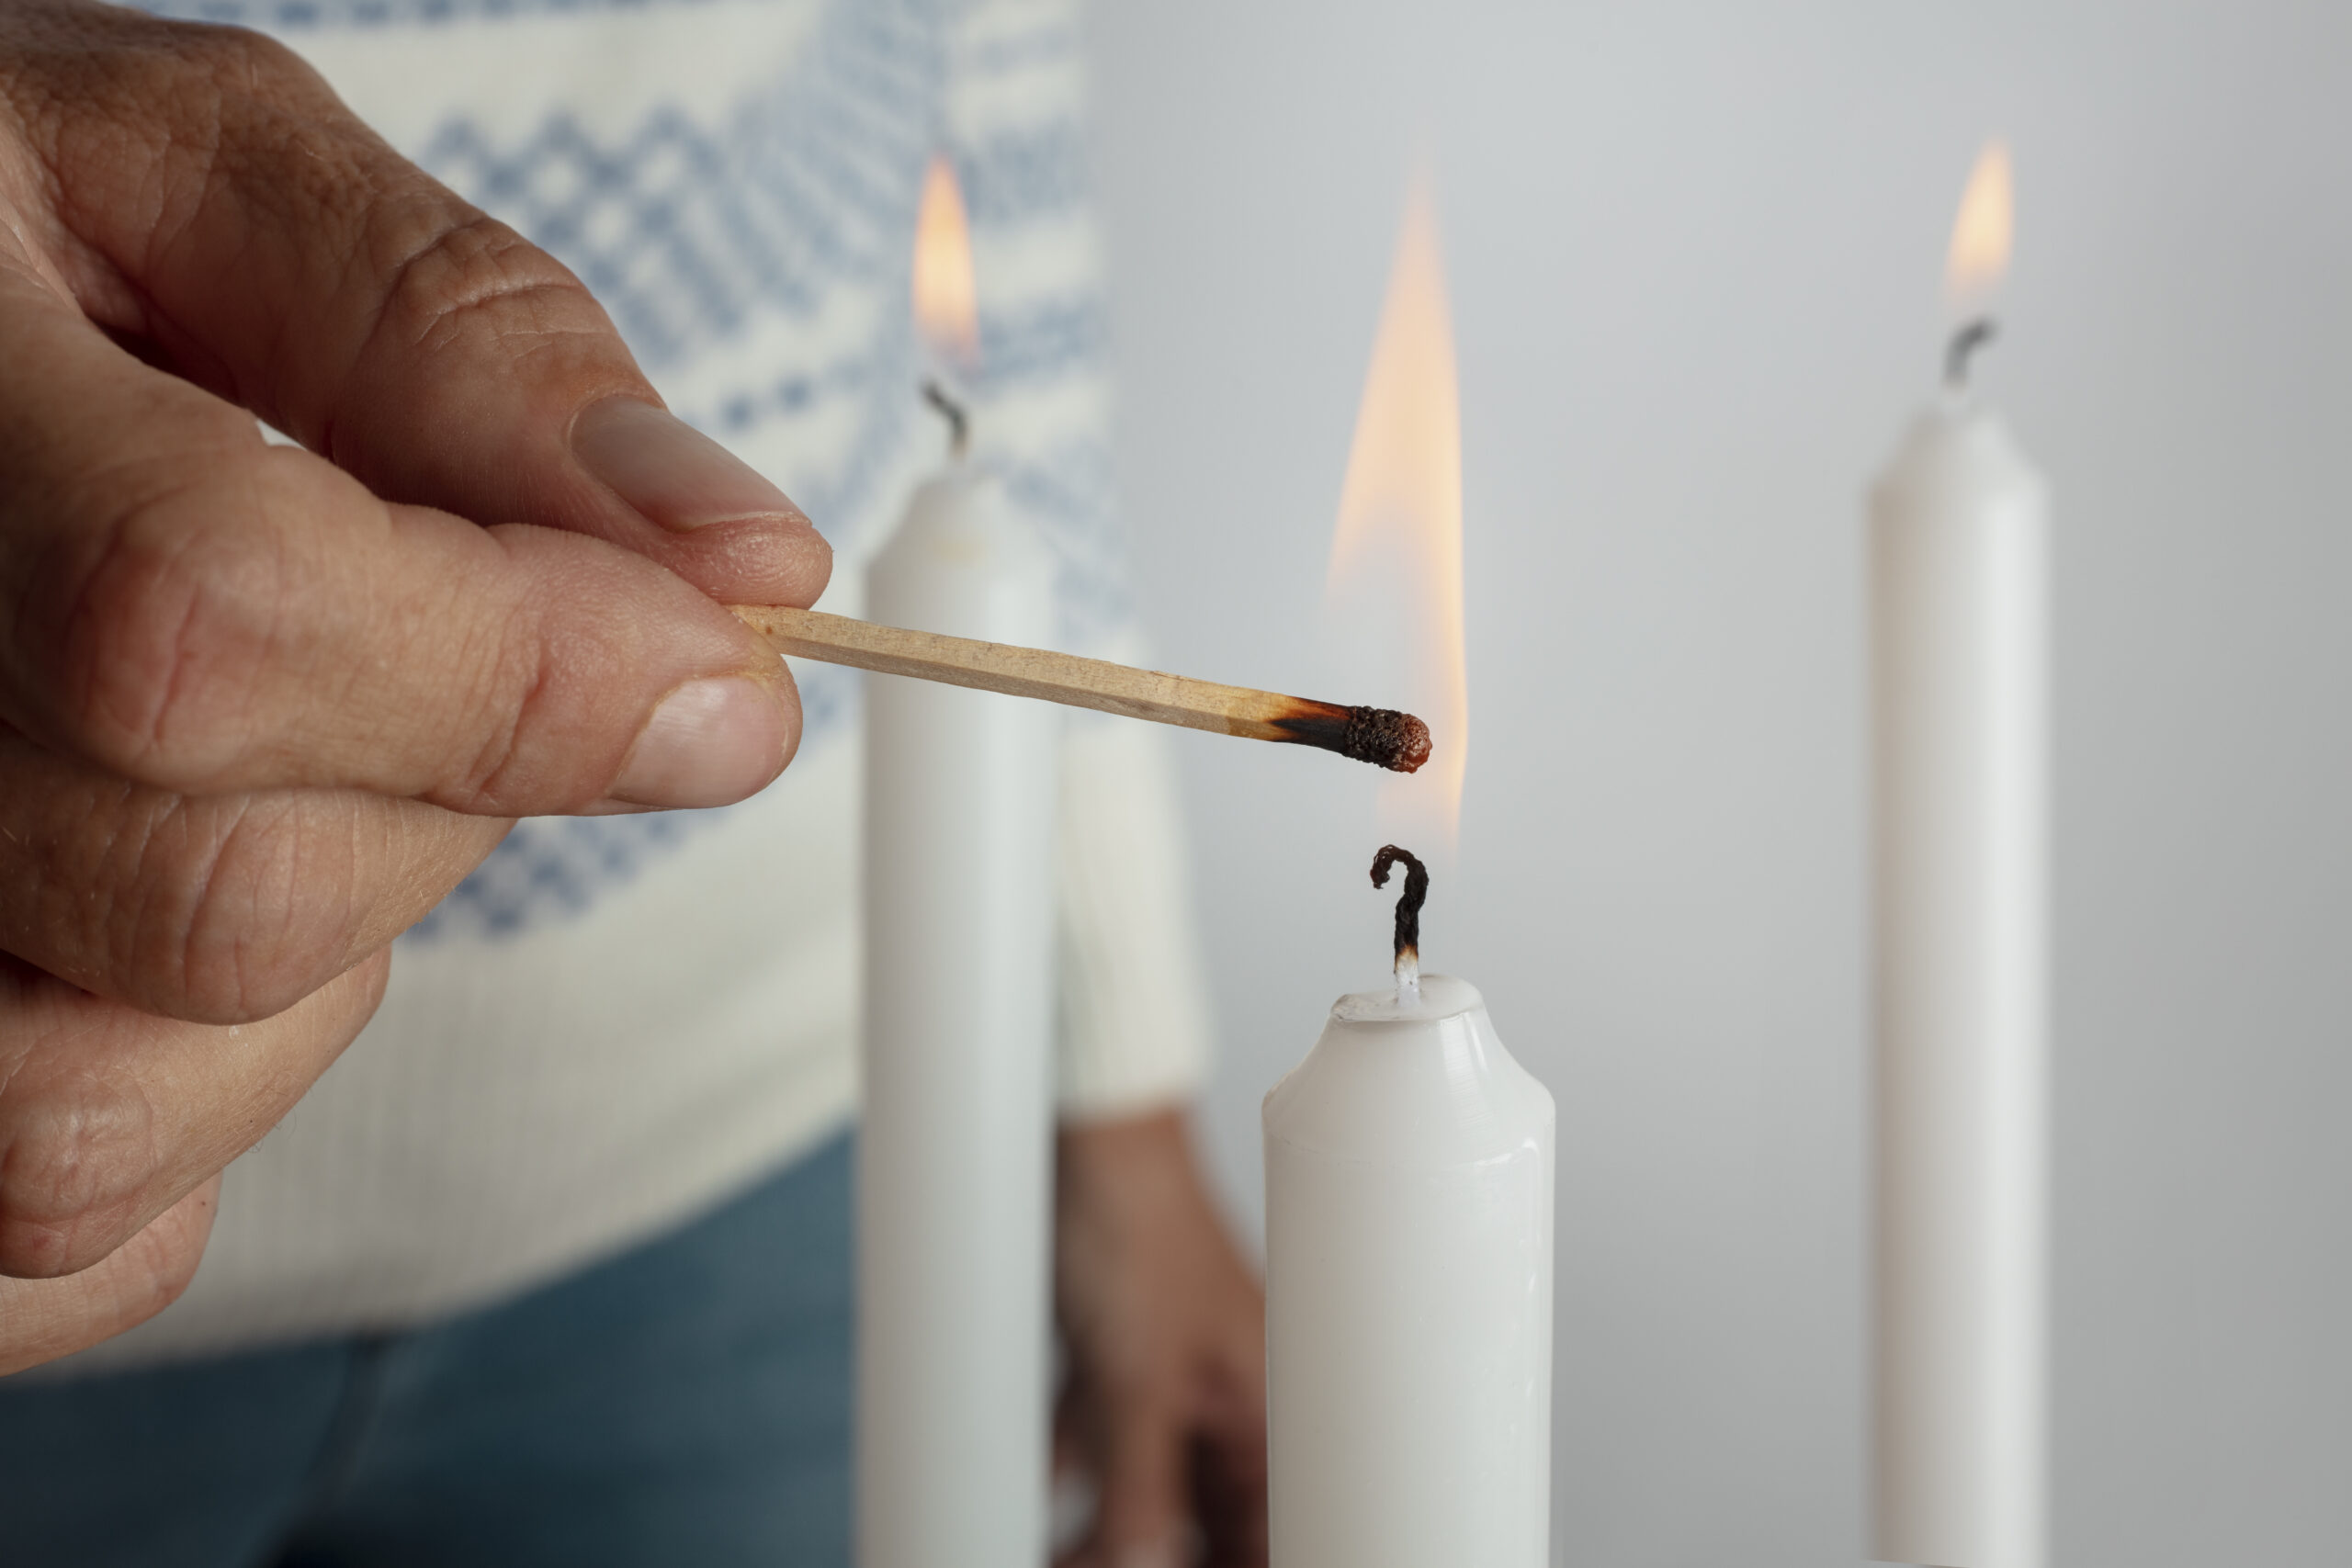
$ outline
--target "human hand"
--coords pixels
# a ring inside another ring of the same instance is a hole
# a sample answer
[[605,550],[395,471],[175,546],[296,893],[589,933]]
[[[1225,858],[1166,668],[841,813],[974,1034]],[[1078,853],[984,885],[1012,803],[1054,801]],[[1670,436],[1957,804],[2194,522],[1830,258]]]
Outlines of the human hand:
[[1057,1466],[1081,1468],[1094,1482],[1098,1507],[1092,1527],[1060,1568],[1263,1568],[1267,1559],[1263,1293],[1212,1205],[1191,1152],[1185,1117],[1170,1111],[1135,1119],[1064,1127],[1057,1149],[1056,1314],[1068,1352],[1068,1371],[1056,1418]]
[[[82,0],[14,0],[0,10],[0,1372],[75,1348],[151,1314],[191,1273],[209,1220],[209,1179],[277,1120],[362,1026],[382,992],[391,938],[435,905],[521,815],[725,805],[765,785],[797,743],[798,703],[782,662],[718,601],[811,604],[830,570],[828,548],[780,491],[664,412],[596,302],[564,268],[397,157],[286,50],[248,32],[162,22]],[[266,446],[256,414],[308,449]]]

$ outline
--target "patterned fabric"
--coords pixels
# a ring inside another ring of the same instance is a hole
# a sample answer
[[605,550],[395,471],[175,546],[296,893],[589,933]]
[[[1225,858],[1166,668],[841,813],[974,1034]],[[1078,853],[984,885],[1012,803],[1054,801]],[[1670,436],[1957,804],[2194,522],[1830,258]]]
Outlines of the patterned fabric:
[[[503,133],[467,111],[443,117],[412,154],[429,171],[563,260],[603,301],[635,354],[686,420],[736,446],[788,429],[794,459],[786,488],[839,546],[849,522],[887,523],[876,507],[926,418],[910,391],[922,376],[922,355],[904,308],[878,310],[875,331],[780,365],[729,365],[728,347],[763,326],[809,327],[848,294],[895,301],[906,299],[920,172],[936,148],[952,156],[979,246],[1083,220],[1089,193],[1082,128],[1075,111],[954,130],[949,81],[984,96],[993,81],[1076,61],[1080,41],[1069,14],[1055,7],[956,39],[970,8],[907,0],[829,6],[815,35],[785,73],[716,106],[670,98],[627,126],[593,127],[568,106]],[[1102,373],[1105,308],[1091,268],[1009,300],[983,293],[978,373],[970,378],[985,452],[1058,553],[1063,645],[1101,650],[1128,636],[1134,609],[1112,506],[1108,446],[1098,421],[1067,422],[1038,445],[989,444],[988,406],[1031,393],[1046,398]],[[617,818],[525,823],[404,942],[509,937],[537,921],[571,919],[717,814],[693,812],[650,823]],[[536,14],[708,9],[714,0],[179,0],[150,8],[193,18],[277,27],[304,42],[334,29],[427,28]],[[808,743],[819,742],[854,716],[859,678],[838,666],[800,666]]]
[[[973,224],[984,371],[968,386],[977,446],[1056,548],[1064,647],[1136,657],[1111,493],[1099,255],[1086,206],[1077,0],[673,0],[669,5],[494,0],[167,0],[177,11],[268,20],[390,141],[568,261],[605,299],[665,399],[799,499],[836,547],[829,608],[856,614],[865,562],[944,445],[915,395],[921,355],[908,323],[910,254],[921,176],[933,147],[954,158]],[[845,671],[799,665],[808,728],[793,767],[763,794],[725,811],[526,821],[400,948],[376,1019],[278,1127],[231,1167],[209,1249],[189,1293],[145,1325],[77,1358],[61,1375],[432,1322],[557,1279],[682,1224],[835,1134],[855,1111],[860,984],[857,688]],[[1111,719],[1066,727],[1061,759],[1058,1099],[1067,1114],[1124,1114],[1188,1094],[1206,1066],[1208,1030],[1171,778],[1154,728]]]

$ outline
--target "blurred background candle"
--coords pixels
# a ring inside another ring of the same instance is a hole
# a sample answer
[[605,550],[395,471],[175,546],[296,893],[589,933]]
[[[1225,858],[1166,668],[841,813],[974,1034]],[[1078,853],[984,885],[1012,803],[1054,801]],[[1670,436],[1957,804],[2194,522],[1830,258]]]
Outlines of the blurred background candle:
[[[1873,1557],[1943,1568],[2041,1568],[2045,1553],[2046,1079],[2047,503],[2044,485],[2000,420],[1966,390],[1968,362],[1990,324],[1973,318],[1953,340],[1945,392],[1916,421],[1871,494],[1870,528],[1874,752],[1876,1229]],[[2007,263],[2010,224],[2008,158],[1997,144],[1981,158],[1963,199],[1951,254],[1956,301],[1973,310]]]
[[[1054,815],[1057,716],[1050,705],[914,680],[866,676],[865,1043],[858,1171],[857,1530],[862,1568],[1038,1568],[1046,1551]],[[866,615],[894,625],[1031,647],[1052,640],[1051,559],[1035,532],[1007,505],[997,479],[964,457],[960,409],[943,400],[955,423],[955,456],[912,498],[897,532],[868,570]],[[942,368],[970,368],[977,342],[972,267],[961,204],[944,160],[927,183],[914,265],[917,317]]]

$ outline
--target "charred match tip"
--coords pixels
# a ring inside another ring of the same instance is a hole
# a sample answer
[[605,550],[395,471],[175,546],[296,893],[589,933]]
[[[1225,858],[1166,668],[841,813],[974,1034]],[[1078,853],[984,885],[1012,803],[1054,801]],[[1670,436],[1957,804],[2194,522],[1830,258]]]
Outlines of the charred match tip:
[[1401,862],[1408,869],[1395,913],[1395,961],[1401,982],[1418,983],[1419,918],[1429,891],[1429,875],[1424,863],[1408,852],[1396,845],[1387,845],[1379,850],[1371,867],[1371,881],[1375,889],[1385,886],[1392,866]]
[[1411,714],[1378,708],[1352,707],[1348,710],[1348,721],[1341,753],[1351,758],[1400,773],[1414,773],[1430,758],[1432,741],[1425,722]]
[[1333,751],[1350,759],[1406,773],[1416,772],[1430,756],[1431,741],[1426,723],[1411,714],[1372,707],[1340,707],[1332,704],[1300,704],[1301,711],[1272,722],[1296,741]]

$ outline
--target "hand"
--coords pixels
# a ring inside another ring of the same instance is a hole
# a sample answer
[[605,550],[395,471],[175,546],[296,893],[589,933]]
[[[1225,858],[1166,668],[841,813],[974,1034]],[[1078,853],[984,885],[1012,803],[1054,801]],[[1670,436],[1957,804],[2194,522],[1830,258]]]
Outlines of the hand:
[[[391,938],[433,907],[523,815],[725,804],[764,786],[797,743],[798,703],[782,662],[716,601],[811,604],[829,573],[827,547],[782,493],[664,412],[593,298],[562,267],[392,153],[288,51],[251,33],[161,22],[81,0],[12,0],[0,13],[0,1372],[79,1347],[153,1313],[191,1272],[209,1219],[209,1179],[277,1121],[362,1026],[382,992]],[[256,414],[308,449],[266,446]]]
[[1057,1176],[1056,1310],[1069,1359],[1056,1420],[1057,1466],[1078,1466],[1091,1474],[1098,1498],[1095,1522],[1062,1568],[1263,1568],[1267,1558],[1263,1294],[1212,1205],[1191,1153],[1185,1118],[1171,1111],[1132,1120],[1067,1126],[1059,1137]]

